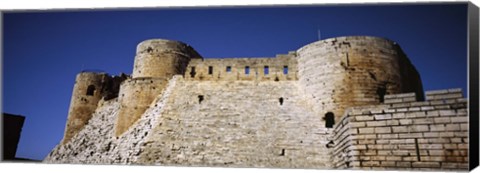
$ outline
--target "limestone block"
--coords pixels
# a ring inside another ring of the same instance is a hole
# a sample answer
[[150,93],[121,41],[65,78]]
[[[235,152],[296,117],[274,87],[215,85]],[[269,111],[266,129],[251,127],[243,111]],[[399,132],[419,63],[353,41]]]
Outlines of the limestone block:
[[446,124],[445,130],[450,131],[460,131],[460,125],[458,124]]
[[468,122],[468,117],[451,117],[450,119],[452,123],[461,123]]
[[376,120],[385,120],[393,118],[392,117],[392,115],[390,114],[378,114],[380,115],[374,115],[375,119]]
[[396,163],[396,167],[402,168],[403,167],[408,167],[406,168],[411,167],[411,162],[406,161],[400,162],[397,161]]
[[384,126],[386,126],[386,121],[368,121],[367,123],[366,121],[366,125],[369,127]]
[[438,168],[440,167],[440,163],[438,162],[413,162],[412,165],[412,167],[417,168]]
[[360,134],[374,133],[374,128],[360,128],[358,129]]
[[434,118],[434,122],[437,123],[450,123],[451,121],[450,117],[437,117],[439,118]]
[[396,127],[392,127],[393,134],[394,133],[399,133],[408,132],[408,130],[406,126],[400,126]]
[[375,133],[379,134],[384,133],[391,133],[392,131],[391,132],[391,127],[375,127]]

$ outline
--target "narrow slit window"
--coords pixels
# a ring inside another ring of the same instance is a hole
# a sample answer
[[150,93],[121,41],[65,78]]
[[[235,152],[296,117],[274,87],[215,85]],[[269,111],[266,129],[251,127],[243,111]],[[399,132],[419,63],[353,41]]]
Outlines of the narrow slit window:
[[93,96],[95,91],[95,86],[93,85],[89,85],[87,89],[87,91],[86,95]]
[[269,74],[269,66],[264,66],[264,74]]
[[199,103],[200,105],[201,103],[204,99],[204,96],[202,95],[198,95]]
[[231,66],[227,66],[226,68],[226,72],[231,72]]
[[210,66],[208,68],[208,73],[209,75],[213,74],[213,68],[214,67]]
[[247,76],[250,72],[250,68],[251,67],[247,66],[245,68],[245,74],[247,74]]
[[196,71],[195,72],[195,67],[191,67],[190,76],[190,77],[194,78],[192,77],[195,77]]
[[386,88],[384,87],[380,87],[378,88],[377,89],[377,94],[379,98],[379,102],[382,103],[384,102],[384,98],[386,94]]
[[284,99],[283,97],[280,97],[279,100],[280,105],[283,105]]
[[283,68],[283,72],[284,74],[288,74],[288,66],[284,66]]
[[325,115],[324,119],[325,121],[325,127],[328,128],[333,128],[333,127],[335,123],[335,118],[333,113],[331,112],[327,112]]

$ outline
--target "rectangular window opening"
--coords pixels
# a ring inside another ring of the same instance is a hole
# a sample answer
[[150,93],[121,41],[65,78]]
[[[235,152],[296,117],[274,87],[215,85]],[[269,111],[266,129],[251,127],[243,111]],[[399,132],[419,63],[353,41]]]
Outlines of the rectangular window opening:
[[231,66],[227,66],[226,68],[226,72],[231,72]]
[[269,74],[269,66],[264,66],[264,74]]
[[288,66],[284,66],[283,68],[283,72],[284,74],[288,74]]
[[195,77],[196,71],[195,72],[195,67],[191,67],[190,76],[190,77],[194,78],[192,77]]
[[250,73],[250,69],[249,66],[246,66],[245,69],[245,74],[249,75],[248,74]]
[[210,66],[208,68],[208,73],[209,75],[213,74],[213,68],[214,67]]

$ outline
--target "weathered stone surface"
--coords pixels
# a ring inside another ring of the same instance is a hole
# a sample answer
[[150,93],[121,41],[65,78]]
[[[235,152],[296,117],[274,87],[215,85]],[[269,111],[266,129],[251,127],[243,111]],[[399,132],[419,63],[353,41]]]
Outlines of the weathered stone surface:
[[106,73],[84,72],[80,72],[76,77],[75,85],[74,86],[69,110],[67,123],[65,129],[64,137],[61,143],[66,143],[74,136],[85,126],[92,116],[93,112],[97,109],[97,105],[98,105],[102,98],[106,100],[113,98],[117,96],[116,92],[118,93],[120,83],[128,77],[124,76],[110,76]]
[[85,127],[67,143],[57,145],[49,155],[43,161],[47,163],[78,163],[101,164],[129,164],[136,163],[138,155],[142,152],[142,148],[145,144],[144,142],[154,126],[158,123],[158,118],[168,98],[171,94],[178,78],[174,77],[169,83],[163,93],[156,98],[152,105],[138,121],[134,123],[133,127],[127,130],[124,134],[119,137],[115,137],[114,131],[115,121],[119,111],[120,104],[116,99],[104,102],[102,106],[98,107],[96,111]]
[[48,163],[136,164],[157,165],[245,167],[319,168],[417,169],[421,170],[444,169],[463,170],[468,162],[468,125],[467,100],[461,98],[461,90],[456,89],[428,92],[427,96],[431,101],[423,101],[423,92],[419,74],[396,43],[382,38],[358,36],[333,38],[312,43],[292,52],[272,58],[244,58],[226,59],[212,58],[204,59],[189,46],[180,42],[165,40],[148,40],[138,44],[132,77],[110,88],[117,88],[112,91],[117,99],[100,99],[106,95],[93,94],[96,100],[83,104],[76,101],[84,95],[85,86],[93,85],[104,88],[105,80],[98,78],[99,74],[93,73],[78,84],[74,90],[71,109],[86,106],[89,111],[79,114],[78,110],[69,114],[64,142],[58,145],[44,160]]
[[[330,159],[323,155],[329,151],[326,147],[328,129],[325,128],[322,117],[310,112],[308,103],[297,90],[298,86],[294,82],[288,81],[271,82],[239,81],[232,82],[220,81],[180,81],[175,88],[174,95],[172,95],[160,118],[161,125],[153,129],[138,163],[154,164],[208,166],[220,166],[283,167],[309,167],[322,168],[329,167]],[[204,99],[200,104],[197,95],[203,95]],[[283,104],[278,103],[280,97],[284,98]],[[237,105],[247,104],[248,109]],[[246,100],[257,100],[254,102],[246,102]],[[260,95],[256,93],[264,93]]]
[[[366,147],[352,147],[360,152],[346,151],[342,151],[348,153],[353,160],[358,159],[362,162],[359,166],[352,166],[352,168],[385,168],[392,167],[405,169],[422,170],[436,170],[449,168],[447,170],[467,170],[464,165],[468,163],[468,138],[466,138],[468,134],[468,115],[464,109],[467,105],[460,105],[454,108],[455,102],[442,101],[434,104],[437,106],[425,106],[434,101],[418,102],[414,102],[414,104],[404,105],[404,102],[410,102],[408,100],[392,104],[392,109],[402,105],[401,112],[398,110],[390,115],[383,112],[377,112],[365,110],[365,114],[359,115],[347,113],[345,114],[350,115],[349,120],[346,124],[342,124],[342,127],[348,127],[352,124],[362,123],[366,123],[367,127],[358,128],[359,134],[351,133],[349,138],[341,141],[342,145],[366,144]],[[436,95],[449,94],[449,90],[443,90],[441,91],[430,92]],[[342,162],[350,161],[346,159],[338,159],[336,165],[342,165]],[[397,99],[403,95],[390,95],[389,99]],[[347,110],[349,111],[354,110],[359,108],[354,107]],[[366,134],[372,135],[366,140]],[[335,151],[342,148],[334,147]],[[458,88],[451,91],[458,92]],[[341,128],[338,124],[335,128]],[[337,141],[336,137],[333,141]]]

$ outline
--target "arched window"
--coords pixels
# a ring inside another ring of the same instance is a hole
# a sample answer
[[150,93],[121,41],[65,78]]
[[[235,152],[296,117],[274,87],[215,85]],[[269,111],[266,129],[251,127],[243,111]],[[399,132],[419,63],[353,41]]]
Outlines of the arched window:
[[333,126],[335,123],[335,118],[333,113],[331,112],[327,112],[325,115],[324,119],[325,121],[325,127],[328,128],[333,128]]
[[87,89],[87,91],[86,95],[93,96],[95,91],[95,86],[93,85],[89,85]]

